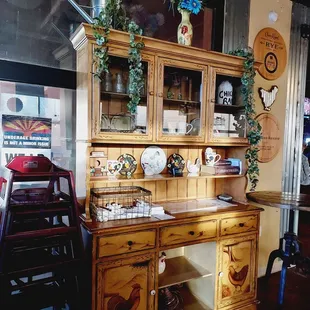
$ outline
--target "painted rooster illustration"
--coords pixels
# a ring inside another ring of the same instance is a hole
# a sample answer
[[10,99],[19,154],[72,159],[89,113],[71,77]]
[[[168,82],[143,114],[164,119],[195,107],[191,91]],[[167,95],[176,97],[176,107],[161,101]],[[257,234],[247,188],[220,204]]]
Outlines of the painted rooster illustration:
[[132,287],[133,288],[128,299],[129,300],[127,300],[118,294],[116,294],[110,298],[107,304],[107,309],[110,310],[136,310],[138,307],[140,303],[140,293],[141,287],[139,284],[135,283]]
[[245,265],[241,270],[237,272],[235,268],[232,266],[229,267],[229,272],[228,277],[230,282],[237,290],[238,286],[240,290],[246,279],[248,273],[249,265]]

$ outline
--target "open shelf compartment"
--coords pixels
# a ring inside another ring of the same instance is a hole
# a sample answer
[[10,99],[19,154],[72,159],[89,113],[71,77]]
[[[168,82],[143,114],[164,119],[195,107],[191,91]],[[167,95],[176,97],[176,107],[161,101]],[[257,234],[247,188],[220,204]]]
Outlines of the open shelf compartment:
[[189,310],[208,310],[214,308],[216,260],[216,242],[209,242],[165,250],[166,258],[166,267],[164,272],[158,276],[158,288],[161,290],[177,285],[180,293],[184,301],[184,309]]

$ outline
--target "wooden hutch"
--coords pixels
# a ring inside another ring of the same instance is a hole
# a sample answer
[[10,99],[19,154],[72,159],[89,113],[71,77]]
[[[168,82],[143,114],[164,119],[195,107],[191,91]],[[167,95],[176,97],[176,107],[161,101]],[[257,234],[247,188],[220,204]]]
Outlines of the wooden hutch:
[[[106,82],[101,82],[93,76],[93,53],[95,42],[90,24],[82,24],[71,38],[77,53],[77,171],[76,176],[77,192],[79,196],[86,196],[86,213],[83,219],[83,227],[89,237],[91,248],[92,310],[110,310],[113,296],[117,296],[127,303],[128,309],[150,310],[158,308],[158,293],[160,289],[182,283],[182,294],[184,301],[184,309],[256,309],[257,251],[260,209],[247,204],[245,193],[247,181],[245,175],[214,175],[202,174],[191,176],[185,173],[180,177],[172,177],[165,169],[160,175],[144,176],[139,158],[146,147],[152,145],[160,146],[168,156],[174,153],[180,154],[186,161],[198,158],[203,162],[205,147],[210,146],[224,158],[241,158],[245,167],[244,154],[248,145],[244,115],[244,107],[240,101],[240,88],[244,59],[144,37],[143,62],[146,84],[137,113],[134,119],[127,111],[128,95],[123,81],[123,92],[116,92]],[[148,218],[108,221],[102,223],[91,220],[89,210],[90,188],[127,185],[140,186],[152,192],[152,200],[169,211],[179,210],[173,213],[174,219],[160,220],[152,217]],[[138,164],[137,170],[130,178],[119,176],[112,178],[105,176],[91,176],[89,171],[94,151],[105,153],[98,161],[115,160],[122,154],[127,153],[134,156]],[[121,74],[124,81],[128,73],[128,57],[129,37],[127,33],[112,30],[109,38],[110,69],[113,76]],[[194,206],[207,198],[214,198],[223,192],[233,196],[236,207],[212,208],[196,211]],[[227,79],[234,88],[233,105],[220,104],[217,99],[218,89]],[[158,275],[158,258],[164,250],[167,256],[165,273]],[[179,121],[192,129],[186,134],[178,126]]]

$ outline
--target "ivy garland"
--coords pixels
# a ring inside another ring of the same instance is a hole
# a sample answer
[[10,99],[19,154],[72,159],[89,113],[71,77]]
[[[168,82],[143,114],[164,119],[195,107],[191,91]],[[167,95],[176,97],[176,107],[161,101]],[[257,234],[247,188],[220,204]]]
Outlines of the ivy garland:
[[247,173],[251,186],[249,191],[254,191],[258,183],[259,170],[258,165],[258,152],[259,150],[258,145],[261,139],[261,126],[255,118],[256,117],[254,96],[253,92],[254,84],[255,71],[254,66],[254,57],[252,49],[238,49],[228,53],[235,56],[245,57],[244,66],[245,70],[241,79],[242,86],[241,89],[242,98],[245,106],[245,114],[248,125],[248,134],[247,134],[250,145],[246,152],[245,157],[248,163]]
[[141,98],[141,91],[144,86],[143,66],[142,62],[141,51],[144,47],[142,39],[136,43],[136,35],[142,35],[142,30],[134,21],[130,21],[121,5],[122,1],[120,0],[107,0],[106,5],[103,11],[101,11],[98,17],[94,18],[93,33],[96,40],[97,46],[94,50],[94,62],[96,66],[96,71],[94,75],[101,80],[103,72],[109,72],[109,59],[108,46],[110,30],[111,28],[129,32],[130,36],[130,45],[128,53],[129,55],[128,61],[129,65],[129,97],[130,99],[127,105],[128,110],[131,114],[135,114]]

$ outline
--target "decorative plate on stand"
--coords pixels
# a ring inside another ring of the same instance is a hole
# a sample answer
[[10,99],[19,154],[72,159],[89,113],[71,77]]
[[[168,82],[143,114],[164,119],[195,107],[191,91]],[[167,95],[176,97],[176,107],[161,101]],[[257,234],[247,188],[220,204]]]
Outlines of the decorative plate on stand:
[[143,152],[141,156],[141,165],[146,175],[150,175],[159,174],[163,171],[166,166],[166,160],[167,160],[165,152],[159,147],[155,146],[148,146]]
[[167,167],[170,173],[174,175],[181,175],[183,172],[185,165],[185,161],[182,156],[176,153],[170,155],[167,161]]
[[130,154],[121,154],[123,155],[119,156],[117,160],[121,163],[122,163],[122,167],[120,171],[119,172],[121,175],[130,176],[134,173],[137,167],[137,162],[135,158]]

